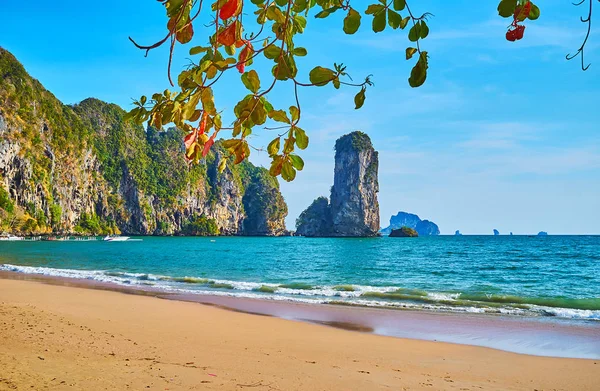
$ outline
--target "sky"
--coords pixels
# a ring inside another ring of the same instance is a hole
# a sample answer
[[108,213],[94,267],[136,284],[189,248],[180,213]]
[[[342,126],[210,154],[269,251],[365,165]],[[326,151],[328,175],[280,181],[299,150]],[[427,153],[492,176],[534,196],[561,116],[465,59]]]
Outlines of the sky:
[[[562,0],[544,0],[539,21],[527,22],[524,40],[512,44],[504,39],[508,21],[497,16],[495,1],[420,0],[412,6],[414,13],[431,12],[430,35],[421,45],[430,55],[429,77],[423,88],[411,89],[406,82],[413,63],[405,61],[404,50],[409,44],[405,31],[388,31],[376,34],[370,31],[370,18],[364,18],[359,32],[352,36],[343,34],[341,13],[324,20],[310,17],[306,31],[296,42],[308,49],[308,56],[297,61],[305,80],[313,66],[344,63],[355,82],[371,74],[375,85],[367,91],[367,100],[362,110],[354,110],[353,96],[357,91],[350,88],[317,87],[300,89],[303,118],[300,124],[310,137],[309,149],[300,153],[306,164],[294,182],[280,184],[289,208],[287,227],[293,230],[296,217],[318,196],[328,196],[333,181],[334,143],[341,135],[360,129],[368,134],[379,152],[380,210],[383,228],[398,210],[415,213],[438,224],[442,233],[491,234],[494,227],[502,233],[529,234],[546,231],[552,234],[600,233],[600,29],[594,29],[586,50],[586,62],[593,63],[588,71],[582,73],[579,59],[566,61],[565,56],[579,48],[587,27],[578,21],[584,7],[577,8]],[[131,99],[168,89],[166,48],[155,49],[146,57],[126,39],[131,36],[141,43],[153,43],[166,34],[166,18],[159,2],[107,0],[89,3],[71,0],[14,2],[0,0],[0,45],[13,53],[33,76],[65,103],[72,104],[91,96],[131,109]],[[215,94],[217,106],[229,112],[246,93],[234,71],[217,84]],[[281,83],[269,95],[269,100],[282,109],[293,103],[293,85]],[[188,47],[177,47],[173,68],[176,74],[189,60]],[[264,147],[274,136],[272,131],[258,129],[251,144]],[[198,24],[193,44],[203,45],[210,31]],[[254,152],[250,161],[267,166],[267,154]],[[269,70],[264,62],[255,66],[266,82]]]

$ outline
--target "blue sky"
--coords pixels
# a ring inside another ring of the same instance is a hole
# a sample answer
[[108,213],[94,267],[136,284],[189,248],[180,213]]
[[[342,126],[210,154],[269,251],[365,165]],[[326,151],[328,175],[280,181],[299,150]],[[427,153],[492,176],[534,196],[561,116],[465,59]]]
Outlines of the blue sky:
[[[403,210],[437,222],[443,233],[491,233],[495,227],[502,233],[536,233],[541,230],[559,234],[600,233],[600,113],[597,106],[600,93],[600,30],[594,30],[585,57],[593,66],[586,72],[581,72],[578,60],[565,62],[565,55],[579,47],[585,28],[578,20],[581,10],[562,0],[544,0],[540,20],[528,23],[524,41],[509,44],[503,37],[508,22],[496,16],[494,1],[420,0],[413,5],[414,12],[433,12],[430,36],[422,44],[430,54],[429,79],[423,88],[411,89],[406,82],[412,64],[404,59],[404,48],[409,44],[403,32],[371,33],[369,18],[354,37],[342,33],[342,14],[323,20],[309,19],[308,30],[297,42],[308,49],[309,55],[299,61],[300,72],[306,73],[316,65],[332,66],[333,62],[344,63],[356,81],[371,73],[376,86],[368,90],[364,109],[354,110],[352,89],[315,88],[300,90],[304,118],[301,124],[312,140],[308,150],[301,153],[307,165],[294,182],[281,184],[290,211],[287,228],[293,228],[295,217],[319,195],[328,195],[333,179],[333,146],[336,138],[353,130],[367,131],[380,155],[380,206],[383,227],[391,215]],[[106,0],[98,3],[63,0],[56,2],[37,1],[1,3],[0,45],[15,54],[29,72],[65,103],[75,103],[91,96],[130,108],[131,98],[169,88],[166,77],[167,51],[161,48],[151,52],[147,58],[126,39],[130,35],[143,43],[152,43],[166,33],[164,10],[157,2]],[[217,105],[228,111],[246,93],[239,85],[239,75],[230,72],[216,92]],[[287,108],[292,102],[292,85],[278,85],[268,98],[277,106]],[[262,130],[251,141],[256,146],[265,146],[274,134]],[[175,72],[186,63],[187,48],[176,49]],[[268,156],[254,153],[251,160],[258,164],[267,164]],[[202,44],[208,33],[197,27],[195,42]],[[268,68],[257,64],[257,71],[267,79]]]

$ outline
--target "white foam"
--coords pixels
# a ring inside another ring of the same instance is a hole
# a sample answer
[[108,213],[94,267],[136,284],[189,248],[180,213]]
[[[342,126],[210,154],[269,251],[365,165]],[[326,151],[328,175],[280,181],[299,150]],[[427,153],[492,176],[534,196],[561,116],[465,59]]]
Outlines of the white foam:
[[[234,289],[210,289],[210,285],[204,284],[193,284],[174,281],[174,277],[142,273],[114,272],[99,270],[82,270],[0,264],[0,270],[57,277],[91,280],[125,286],[150,286],[154,289],[168,292],[192,294],[249,298],[267,300],[298,302],[319,304],[340,302],[358,306],[413,309],[447,312],[491,313],[513,315],[524,315],[533,316],[550,315],[564,318],[577,319],[600,320],[600,311],[563,308],[556,308],[532,305],[528,305],[529,309],[516,308],[508,306],[503,307],[457,306],[444,304],[409,302],[405,301],[383,300],[362,297],[363,293],[370,292],[388,293],[397,291],[397,287],[380,287],[357,285],[353,285],[354,291],[337,291],[334,286],[315,286],[311,289],[301,289],[285,288],[273,283],[268,283],[211,279],[214,283],[231,285]],[[455,301],[460,294],[456,293],[428,292],[427,299],[439,301]],[[263,286],[275,288],[275,293],[262,293],[256,291]],[[195,277],[184,277],[191,278],[203,279]]]

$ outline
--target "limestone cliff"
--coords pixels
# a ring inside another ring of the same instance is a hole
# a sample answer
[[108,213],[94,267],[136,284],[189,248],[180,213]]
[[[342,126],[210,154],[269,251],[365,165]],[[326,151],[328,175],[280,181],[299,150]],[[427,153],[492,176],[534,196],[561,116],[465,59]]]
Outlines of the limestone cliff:
[[331,190],[331,204],[323,197],[315,200],[311,206],[303,212],[297,222],[297,234],[307,236],[365,237],[378,235],[379,225],[379,206],[377,196],[379,190],[378,177],[378,153],[374,150],[370,138],[362,132],[353,132],[338,139],[335,148],[336,152],[335,157],[334,184]]
[[279,235],[285,231],[284,220],[287,210],[276,179],[269,177],[267,171],[246,162],[218,173],[217,166],[225,154],[218,144],[201,164],[189,166],[183,156],[182,133],[177,129],[162,131],[150,128],[146,130],[123,119],[125,112],[117,106],[94,99],[87,99],[73,106],[63,105],[36,80],[31,78],[11,54],[0,48],[0,173],[0,231],[27,233],[113,233],[170,235],[174,234]]
[[325,197],[319,197],[305,210],[300,215],[296,222],[297,226],[296,235],[311,237],[320,237],[331,236],[333,231],[331,213],[331,209],[329,204],[329,200]]

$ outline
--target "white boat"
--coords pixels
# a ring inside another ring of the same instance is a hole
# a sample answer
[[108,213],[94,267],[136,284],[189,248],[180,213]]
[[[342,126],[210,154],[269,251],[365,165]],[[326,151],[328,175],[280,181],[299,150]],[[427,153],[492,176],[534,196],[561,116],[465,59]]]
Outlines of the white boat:
[[25,240],[23,239],[25,238],[12,235],[7,235],[9,236],[0,236],[0,241],[18,241]]
[[108,235],[102,240],[107,241],[126,241],[130,240],[130,237],[124,236],[112,236]]

